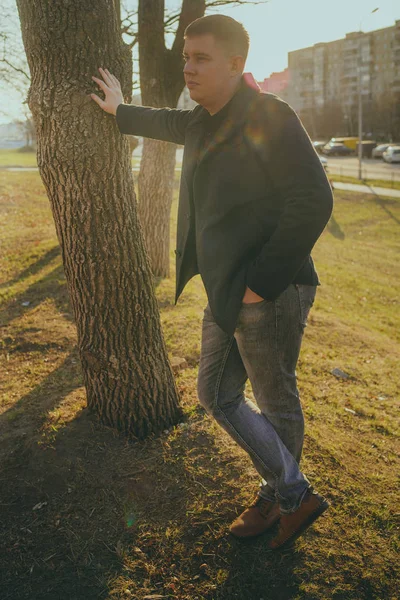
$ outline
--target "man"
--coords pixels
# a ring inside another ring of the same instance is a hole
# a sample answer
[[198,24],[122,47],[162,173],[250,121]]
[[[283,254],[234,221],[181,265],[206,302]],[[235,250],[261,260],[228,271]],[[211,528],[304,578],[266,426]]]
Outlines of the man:
[[[124,104],[119,81],[107,70],[99,69],[104,80],[93,77],[105,94],[105,100],[91,95],[103,110],[115,115],[120,132],[184,144],[178,220],[176,259],[176,302],[190,278],[200,272],[208,297],[202,325],[202,341],[198,382],[199,402],[249,455],[262,478],[260,489],[253,503],[230,526],[231,533],[241,539],[263,534],[279,521],[278,533],[269,543],[269,549],[282,548],[290,544],[328,508],[328,502],[314,490],[299,467],[304,435],[304,420],[297,387],[295,371],[303,333],[319,282],[310,253],[331,215],[333,202],[331,189],[321,163],[301,122],[289,105],[273,94],[264,94],[244,70],[249,44],[248,34],[241,24],[227,16],[213,15],[197,19],[185,31],[184,58],[184,77],[192,99],[199,103],[193,110],[159,109]],[[257,404],[244,396],[246,378],[251,382]]]

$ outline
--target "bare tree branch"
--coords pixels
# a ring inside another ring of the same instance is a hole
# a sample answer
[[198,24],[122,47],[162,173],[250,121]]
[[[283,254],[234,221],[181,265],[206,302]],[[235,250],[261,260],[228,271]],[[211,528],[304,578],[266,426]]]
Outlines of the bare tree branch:
[[20,73],[24,75],[28,81],[29,83],[30,79],[30,76],[22,69],[17,67],[10,62],[5,58],[0,58],[0,63],[5,63],[15,71]]
[[226,5],[232,5],[233,7],[243,5],[256,5],[265,4],[269,2],[269,0],[211,0],[208,2],[206,2],[206,8],[213,8]]

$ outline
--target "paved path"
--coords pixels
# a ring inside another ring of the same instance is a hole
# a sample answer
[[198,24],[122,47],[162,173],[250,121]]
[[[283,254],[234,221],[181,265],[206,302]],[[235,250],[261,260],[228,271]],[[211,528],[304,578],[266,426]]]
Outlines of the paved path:
[[380,187],[349,183],[337,182],[333,181],[334,187],[335,189],[351,191],[372,194],[380,196],[392,197],[396,198],[400,198],[400,190]]

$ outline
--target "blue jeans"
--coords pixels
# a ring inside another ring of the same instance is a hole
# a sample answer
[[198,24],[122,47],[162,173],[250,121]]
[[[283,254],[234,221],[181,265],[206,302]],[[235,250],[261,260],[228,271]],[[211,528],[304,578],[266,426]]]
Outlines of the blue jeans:
[[[261,477],[259,495],[268,500],[279,502],[281,513],[293,513],[299,506],[310,483],[299,467],[304,437],[304,419],[296,381],[296,366],[308,315],[315,298],[317,286],[292,284],[274,301],[265,300],[248,304],[242,303],[234,335],[228,335],[215,322],[208,303],[205,309],[202,326],[202,341],[198,380],[198,396],[201,404],[248,454]],[[256,404],[244,395],[246,379],[250,380]]]

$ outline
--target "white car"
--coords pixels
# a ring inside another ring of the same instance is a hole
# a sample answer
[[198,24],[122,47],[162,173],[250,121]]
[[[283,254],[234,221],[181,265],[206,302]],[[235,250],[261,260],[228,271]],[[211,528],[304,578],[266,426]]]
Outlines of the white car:
[[389,146],[382,156],[384,161],[390,163],[400,163],[400,146]]
[[372,151],[372,158],[382,158],[384,152],[389,148],[391,144],[390,143],[386,143],[384,144],[380,144],[375,147]]

